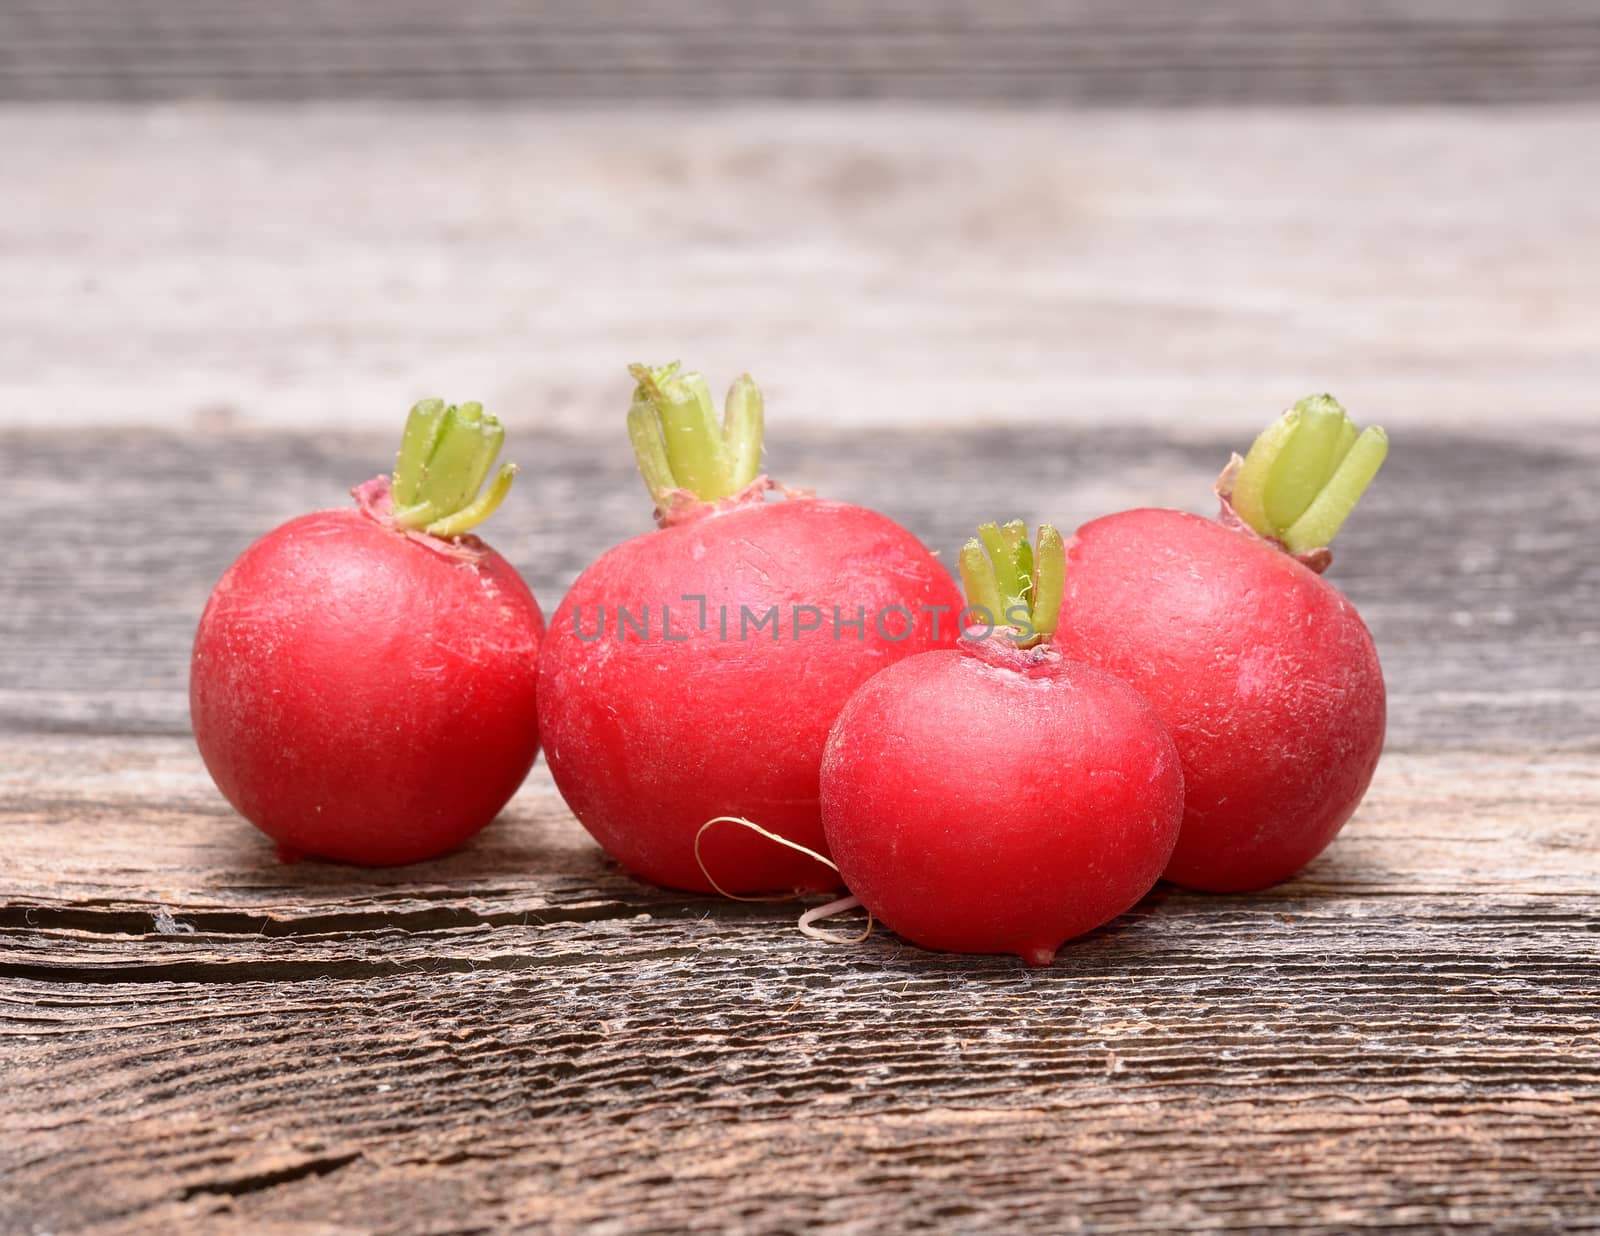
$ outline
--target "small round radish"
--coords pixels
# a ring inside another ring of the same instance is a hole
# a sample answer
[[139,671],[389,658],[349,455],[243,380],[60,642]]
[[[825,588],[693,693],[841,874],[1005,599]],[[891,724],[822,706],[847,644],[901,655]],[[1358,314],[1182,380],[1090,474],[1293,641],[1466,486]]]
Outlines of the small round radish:
[[1035,966],[1049,964],[1060,945],[1128,910],[1156,883],[1176,842],[1183,809],[1183,780],[1175,744],[1147,702],[1116,677],[1065,659],[1047,642],[1061,597],[1063,548],[1058,532],[1040,527],[1037,571],[1022,523],[982,529],[995,561],[987,562],[978,541],[970,542],[960,560],[971,606],[1016,627],[904,660],[868,681],[852,696],[831,731],[822,768],[822,809],[827,842],[848,888],[871,912],[906,939],[926,947],[963,953],[1014,953]]
[[370,865],[391,865],[431,858],[457,847],[491,821],[521,784],[537,753],[535,690],[542,615],[525,582],[496,552],[467,532],[496,509],[510,486],[515,467],[504,465],[480,495],[503,438],[502,427],[475,402],[452,408],[432,399],[412,409],[393,480],[380,477],[354,490],[358,508],[321,511],[292,520],[253,543],[225,574],[206,605],[194,644],[190,685],[191,714],[200,752],[218,787],[240,813],[276,841],[284,859],[307,855]]
[[643,477],[655,503],[659,528],[613,548],[582,573],[553,618],[539,666],[539,724],[552,776],[572,811],[606,850],[634,873],[659,884],[702,892],[719,886],[734,893],[835,886],[836,874],[813,860],[731,828],[707,837],[696,861],[696,832],[714,816],[743,815],[816,851],[823,846],[818,800],[818,768],[829,726],[856,687],[891,662],[957,638],[960,597],[948,572],[909,531],[872,510],[807,496],[766,503],[771,482],[759,474],[763,401],[748,376],[734,383],[720,427],[704,379],[669,368],[632,370],[638,384],[628,426]]
[[1234,460],[1219,482],[1222,523],[1170,510],[1133,510],[1082,526],[1069,545],[1063,608],[1054,642],[1064,655],[1112,672],[1138,689],[1163,717],[1183,758],[1187,795],[1186,822],[1165,877],[1188,887],[1216,891],[1252,891],[1286,879],[1322,851],[1356,809],[1377,766],[1385,729],[1385,686],[1373,641],[1353,606],[1318,574],[1332,558],[1327,546],[1380,466],[1388,447],[1381,429],[1359,432],[1335,401],[1322,395],[1303,401],[1261,435],[1244,461]]

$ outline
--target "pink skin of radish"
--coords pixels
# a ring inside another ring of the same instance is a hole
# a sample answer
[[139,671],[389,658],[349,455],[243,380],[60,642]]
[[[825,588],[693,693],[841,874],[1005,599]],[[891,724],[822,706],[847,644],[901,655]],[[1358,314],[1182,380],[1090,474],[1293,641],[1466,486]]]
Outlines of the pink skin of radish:
[[1065,659],[1050,643],[1018,648],[1008,631],[904,660],[868,681],[851,699],[832,728],[822,767],[822,809],[827,842],[848,888],[874,915],[911,943],[955,953],[1014,953],[1033,965],[1048,965],[1064,942],[1106,923],[1137,903],[1158,880],[1176,841],[1183,811],[1183,779],[1176,747],[1149,704],[1121,680]]
[[[670,368],[634,371],[640,383],[629,425],[662,527],[614,547],[583,572],[553,617],[540,659],[539,728],[552,775],[570,809],[604,848],[638,877],[681,890],[744,893],[836,887],[839,877],[824,865],[738,828],[712,830],[695,853],[696,834],[712,817],[742,815],[815,851],[824,852],[817,777],[828,729],[852,692],[876,672],[907,656],[956,641],[961,600],[949,573],[913,535],[883,515],[863,508],[804,496],[766,503],[767,480],[758,476],[760,396],[746,377],[730,393],[728,425],[707,425],[704,381]],[[863,628],[833,625],[835,606],[843,623],[865,614]],[[695,423],[692,433],[674,438],[682,415]],[[685,487],[698,466],[699,493]]]
[[[195,640],[190,677],[191,715],[200,752],[217,786],[240,813],[275,840],[286,861],[306,855],[378,867],[430,859],[456,848],[492,821],[524,779],[537,753],[535,690],[538,649],[544,626],[537,602],[517,572],[482,541],[460,533],[488,515],[510,484],[511,468],[503,469],[482,497],[472,502],[499,446],[500,427],[472,404],[456,410],[432,400],[418,406],[424,438],[408,442],[417,469],[435,468],[431,479],[404,474],[406,451],[395,480],[423,498],[396,512],[386,477],[355,490],[360,508],[319,511],[290,521],[254,543],[227,571],[206,605]],[[428,493],[453,476],[456,486],[426,505]],[[445,535],[422,531],[421,518]]]
[[[1315,396],[1264,433],[1242,468],[1237,458],[1219,484],[1225,524],[1170,510],[1140,509],[1105,517],[1081,527],[1068,545],[1064,596],[1054,645],[1063,655],[1113,673],[1143,694],[1170,730],[1183,761],[1186,790],[1185,824],[1164,877],[1188,888],[1221,892],[1257,890],[1285,880],[1319,855],[1354,812],[1370,783],[1383,746],[1386,710],[1383,675],[1371,636],[1353,606],[1303,561],[1319,569],[1332,557],[1325,548],[1387,452],[1381,429],[1358,434],[1332,399]],[[1293,451],[1293,437],[1310,431],[1332,445],[1320,452]]]

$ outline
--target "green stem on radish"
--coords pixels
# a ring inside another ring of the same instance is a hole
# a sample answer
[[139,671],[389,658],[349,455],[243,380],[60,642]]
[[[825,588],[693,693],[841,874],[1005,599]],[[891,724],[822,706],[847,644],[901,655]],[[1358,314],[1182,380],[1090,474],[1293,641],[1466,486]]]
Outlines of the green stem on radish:
[[503,443],[504,429],[495,417],[485,414],[480,403],[446,405],[439,399],[427,399],[415,405],[409,415],[392,480],[393,521],[399,527],[445,538],[463,535],[488,518],[505,499],[517,470],[515,464],[504,464],[484,488]]
[[1015,640],[1019,647],[1031,647],[1055,632],[1065,588],[1065,545],[1059,532],[1050,524],[1039,525],[1036,545],[1029,543],[1026,524],[1019,519],[1002,526],[990,522],[979,526],[979,536],[966,542],[958,560],[969,608],[987,611],[996,627],[1015,627],[1019,633]]
[[764,409],[761,393],[747,374],[740,377],[729,390],[720,427],[709,388],[700,373],[681,372],[678,362],[659,367],[629,366],[637,384],[628,416],[628,429],[640,472],[659,510],[667,510],[672,491],[687,491],[705,503],[738,493],[756,480],[760,469]]
[[1376,426],[1360,430],[1331,395],[1312,395],[1301,401],[1266,428],[1256,439],[1238,471],[1229,500],[1237,516],[1259,534],[1280,541],[1294,554],[1327,547],[1344,523],[1384,461],[1388,447],[1386,433]]

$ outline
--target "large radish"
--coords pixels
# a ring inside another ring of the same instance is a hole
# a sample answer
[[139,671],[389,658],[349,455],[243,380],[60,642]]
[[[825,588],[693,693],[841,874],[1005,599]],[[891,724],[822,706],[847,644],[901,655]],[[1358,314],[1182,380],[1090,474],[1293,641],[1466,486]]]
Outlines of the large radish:
[[539,726],[553,778],[574,814],[614,858],[646,880],[681,889],[743,892],[832,887],[837,876],[817,862],[733,828],[707,837],[697,860],[695,834],[712,817],[740,814],[816,851],[824,847],[818,801],[819,768],[828,729],[853,690],[895,660],[956,640],[961,599],[948,572],[910,532],[882,514],[854,505],[796,494],[768,503],[773,483],[760,473],[764,404],[748,376],[733,383],[720,425],[705,380],[675,367],[632,369],[637,385],[627,424],[659,527],[611,549],[582,573],[553,617],[539,664]]
[[1168,725],[1183,760],[1187,796],[1184,826],[1165,877],[1179,884],[1212,891],[1252,891],[1286,879],[1322,851],[1354,812],[1372,778],[1383,744],[1386,711],[1384,681],[1374,643],[1353,605],[1319,575],[1332,558],[1328,546],[1387,454],[1387,439],[1380,428],[1360,432],[1330,396],[1304,399],[1260,435],[1244,460],[1234,459],[1219,481],[1220,522],[1162,508],[1126,511],[1083,525],[1068,545],[1063,602],[1055,644],[1065,656],[1105,669],[1138,688]]
[[276,840],[284,858],[308,855],[374,866],[429,859],[457,847],[491,821],[523,781],[537,753],[535,685],[543,616],[518,572],[470,531],[500,504],[516,469],[506,464],[483,490],[504,436],[499,423],[473,402],[454,408],[432,399],[412,409],[393,478],[380,477],[355,489],[356,507],[320,511],[291,520],[251,545],[222,577],[205,608],[194,643],[190,683],[191,714],[200,752],[218,787],[240,813]]

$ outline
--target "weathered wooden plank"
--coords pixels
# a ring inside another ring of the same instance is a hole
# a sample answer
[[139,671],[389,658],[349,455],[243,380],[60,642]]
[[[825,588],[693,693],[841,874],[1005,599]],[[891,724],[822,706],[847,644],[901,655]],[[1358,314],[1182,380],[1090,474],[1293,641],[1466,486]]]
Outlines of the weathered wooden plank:
[[[596,968],[627,969],[635,956],[672,957],[718,955],[729,964],[806,956],[823,968],[891,965],[908,973],[961,974],[966,960],[927,955],[886,933],[863,945],[831,946],[799,937],[792,916],[639,889],[616,902],[590,901],[540,909],[479,914],[453,903],[430,913],[306,913],[289,923],[260,919],[288,934],[255,934],[244,928],[250,914],[178,911],[176,916],[82,908],[66,913],[13,905],[0,920],[0,976],[84,985],[295,983],[519,970],[577,971],[585,983]],[[1147,981],[1158,984],[1196,966],[1226,968],[1228,981],[1248,985],[1289,970],[1316,965],[1344,934],[1360,934],[1363,954],[1411,958],[1425,974],[1412,980],[1394,968],[1366,963],[1359,976],[1374,998],[1393,998],[1393,987],[1431,982],[1425,972],[1444,964],[1468,984],[1499,978],[1531,990],[1546,982],[1569,992],[1573,1009],[1599,1014],[1600,945],[1587,934],[1600,909],[1600,898],[1589,890],[1517,895],[1497,890],[1432,895],[1419,888],[1364,904],[1360,897],[1294,883],[1271,896],[1229,902],[1163,889],[1106,934],[1128,935]],[[1072,972],[1098,953],[1085,943],[1061,964]],[[1170,936],[1192,942],[1175,962],[1165,956]],[[472,925],[430,928],[426,923],[452,919]]]
[[[1600,954],[1593,893],[1547,898],[1362,900],[1314,893],[1271,902],[1176,897],[1074,947],[1054,970],[1032,972],[1008,960],[935,957],[882,938],[843,954],[743,917],[495,928],[479,968],[346,966],[294,982],[236,981],[203,968],[121,984],[0,977],[0,1023],[7,1037],[8,1214],[53,1225],[122,1222],[139,1231],[220,1214],[240,1225],[311,1218],[402,1232],[540,1221],[659,1231],[701,1221],[745,1230],[1031,1226],[1115,1231],[1213,1223],[1311,1230],[1448,1222],[1580,1227],[1593,1218],[1600,1153]],[[420,946],[398,933],[368,939],[375,957]]]
[[[14,478],[10,493],[50,535],[14,539],[0,563],[0,731],[185,733],[187,656],[194,625],[215,578],[251,539],[293,513],[340,503],[348,485],[385,466],[394,449],[389,436],[203,436],[193,441],[157,434],[62,435],[16,432],[0,436]],[[1600,554],[1594,542],[1600,499],[1593,482],[1600,439],[1594,429],[1538,433],[1524,446],[1426,432],[1397,436],[1391,462],[1341,539],[1331,578],[1359,605],[1377,639],[1391,689],[1391,750],[1592,749],[1600,725]],[[774,424],[770,464],[784,480],[884,509],[950,554],[982,519],[1015,515],[1069,526],[1129,505],[1174,504],[1210,513],[1210,481],[1237,441],[1206,436],[1181,443],[1126,431],[1042,429],[928,435],[819,433]],[[490,538],[527,576],[546,607],[555,606],[580,568],[614,542],[648,528],[648,505],[622,441],[525,432],[514,448],[526,471]]]
[[[1600,375],[1599,183],[1596,108],[1510,110],[1003,112],[770,108],[629,113],[297,107],[0,110],[8,182],[0,205],[0,417],[12,424],[274,425],[391,427],[397,410],[426,395],[482,399],[519,429],[614,424],[625,362],[681,356],[720,383],[746,367],[768,388],[775,417],[831,425],[1134,424],[1246,435],[1271,411],[1318,387],[1395,431],[1544,420],[1592,424]],[[267,20],[276,6],[230,6]]]
[[1600,846],[1595,756],[1390,755],[1348,834],[1302,878],[1260,897],[1217,898],[1164,891],[1037,973],[1005,959],[932,956],[880,933],[862,947],[832,948],[798,937],[784,908],[734,905],[647,889],[612,870],[561,808],[541,768],[506,818],[459,856],[398,872],[276,863],[266,842],[219,805],[184,739],[15,734],[0,782],[0,1040],[7,1067],[0,1209],[23,1227],[143,1231],[195,1223],[228,1232],[315,1221],[325,1230],[486,1230],[518,1223],[652,1232],[698,1223],[751,1231],[1030,1227],[1128,1231],[1226,1224],[1329,1232],[1364,1226],[1581,1228],[1594,1217],[1600,1157]]
[[[12,735],[0,771],[0,832],[7,861],[0,877],[0,926],[15,931],[68,929],[161,944],[156,916],[164,910],[198,931],[267,941],[365,931],[426,932],[653,916],[756,916],[778,926],[789,912],[688,897],[639,885],[610,864],[566,811],[541,763],[503,818],[462,851],[433,863],[372,871],[321,863],[279,864],[268,841],[231,812],[212,786],[189,740],[154,736]],[[1568,896],[1600,892],[1600,757],[1590,754],[1536,757],[1467,752],[1442,755],[1388,754],[1358,815],[1331,849],[1290,885],[1286,895],[1379,898],[1395,895],[1471,898],[1492,893],[1515,897]],[[197,942],[186,936],[168,942],[186,948]]]
[[855,5],[843,0],[760,6],[701,0],[639,6],[616,0],[527,4],[490,0],[448,6],[288,0],[269,9],[197,0],[14,1],[0,10],[0,99],[133,100],[184,98],[284,99],[349,98],[656,102],[687,99],[844,98],[1172,104],[1260,102],[1517,102],[1600,96],[1600,23],[1592,7],[1573,0],[1351,2],[1286,7],[1267,0],[1233,0],[1200,8],[1174,0],[1130,6],[1099,1]]

